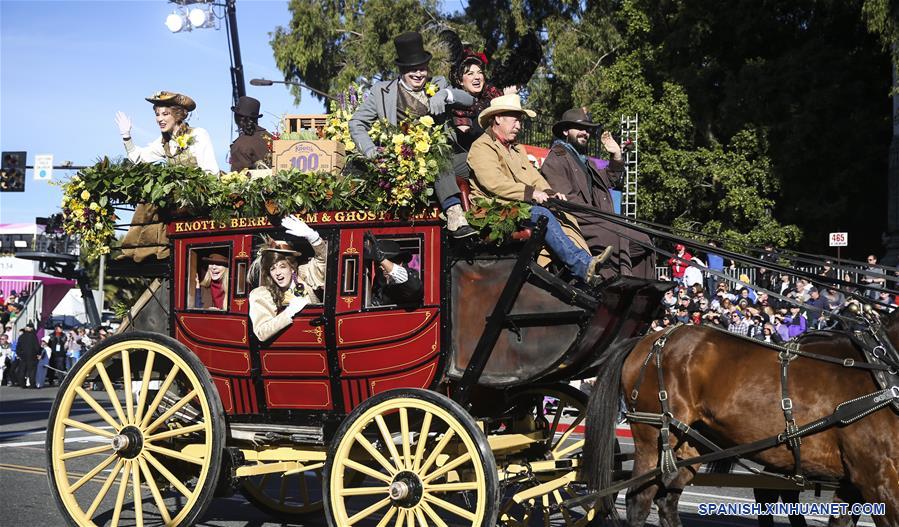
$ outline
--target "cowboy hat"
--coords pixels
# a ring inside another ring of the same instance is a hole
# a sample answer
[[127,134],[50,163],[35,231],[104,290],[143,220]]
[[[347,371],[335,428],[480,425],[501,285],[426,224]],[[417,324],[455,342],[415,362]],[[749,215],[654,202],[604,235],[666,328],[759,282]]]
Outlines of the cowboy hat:
[[592,122],[588,113],[583,108],[574,108],[566,111],[562,114],[562,118],[552,126],[552,134],[557,137],[562,137],[564,131],[571,128],[595,128],[602,125]]
[[208,264],[212,264],[227,267],[229,266],[229,259],[225,255],[218,253],[212,253],[202,258],[201,257],[201,262]]
[[481,127],[486,129],[488,127],[487,123],[492,116],[503,113],[512,112],[526,115],[531,118],[535,117],[537,113],[532,110],[522,108],[519,95],[515,94],[510,94],[497,97],[491,100],[490,105],[479,114],[478,121]]
[[146,98],[147,101],[159,106],[178,106],[182,107],[189,112],[196,109],[196,104],[194,100],[185,95],[173,92],[163,91],[155,92],[152,96]]
[[240,116],[259,119],[263,116],[260,112],[260,103],[257,99],[247,96],[239,97],[237,105],[231,107],[232,112]]
[[406,32],[395,37],[394,42],[397,57],[394,63],[399,67],[407,67],[425,64],[431,62],[432,54],[424,50],[422,37],[420,33],[416,32]]

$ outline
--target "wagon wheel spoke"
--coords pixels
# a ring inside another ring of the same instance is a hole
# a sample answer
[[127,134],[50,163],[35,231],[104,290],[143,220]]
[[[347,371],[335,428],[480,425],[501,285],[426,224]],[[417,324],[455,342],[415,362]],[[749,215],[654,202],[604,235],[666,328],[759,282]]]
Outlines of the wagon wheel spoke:
[[147,409],[141,422],[139,427],[146,429],[149,423],[162,401],[164,396],[180,371],[180,367],[176,364],[174,364],[159,389],[156,396]]
[[477,482],[474,481],[470,482],[463,482],[439,484],[429,484],[424,487],[424,490],[432,494],[437,493],[441,493],[456,492],[477,490],[478,486]]
[[63,420],[63,424],[95,435],[111,439],[115,435],[112,433],[88,424],[68,418]]
[[162,464],[160,462],[157,458],[148,452],[144,452],[143,456],[164,478],[186,498],[190,499],[192,496],[192,492]]
[[117,494],[113,516],[111,524],[112,527],[117,527],[124,501],[129,479],[131,461],[126,461],[122,471],[122,477],[119,486],[118,494]]
[[363,446],[365,449],[372,457],[379,464],[392,476],[397,473],[397,468],[384,457],[370,441],[361,434],[360,434],[355,437],[356,442]]
[[167,420],[192,400],[197,397],[198,394],[196,389],[192,390],[174,404],[164,413],[151,424],[142,431],[146,434],[148,434],[154,430]]
[[143,513],[142,494],[140,486],[140,471],[139,464],[136,460],[131,462],[132,482],[132,491],[134,503],[135,518],[137,527],[143,527]]
[[421,430],[418,437],[412,471],[416,472],[420,471],[428,436],[432,419],[432,413],[426,413],[423,419]]
[[151,350],[148,354],[141,382],[141,386],[138,400],[136,408],[135,423],[141,422],[143,409],[146,402],[149,386],[152,378],[154,359],[155,361],[155,353]]
[[387,512],[383,519],[377,524],[377,527],[386,527],[392,518],[394,514],[396,514],[398,509],[392,506]]
[[397,450],[390,432],[385,421],[381,415],[375,417],[376,424],[380,430],[382,438],[392,458],[395,462],[394,465],[397,470],[403,470],[404,468],[402,459]]
[[109,450],[112,448],[110,444],[105,444],[99,446],[68,452],[60,456],[59,459],[63,460],[67,460],[85,456],[90,455],[98,454]]
[[156,506],[159,511],[165,525],[171,524],[171,517],[165,504],[158,487],[153,478],[146,460],[143,458],[139,458],[139,467],[150,490]]
[[381,494],[386,496],[389,492],[389,487],[379,487],[366,486],[362,487],[350,488],[342,489],[340,493],[343,496],[357,496],[376,495]]
[[458,456],[451,461],[422,479],[423,483],[427,484],[431,482],[431,481],[440,477],[459,466],[470,461],[471,459],[471,453],[465,453],[465,454]]
[[91,505],[85,513],[88,518],[92,517],[97,508],[105,497],[125,464],[123,459],[119,458],[119,460],[111,471]]
[[369,476],[373,478],[387,483],[391,483],[391,478],[364,465],[355,461],[351,460],[346,460],[345,463],[347,467]]
[[398,509],[397,516],[396,520],[394,524],[394,527],[402,527],[405,522],[405,518],[407,513],[407,509]]
[[442,437],[418,472],[421,474],[427,473],[431,466],[443,452],[445,448],[454,435],[454,431],[450,428]]
[[145,444],[145,449],[165,456],[198,465],[202,466],[205,463],[203,458],[191,456],[186,454],[163,447],[147,443],[149,444]]
[[124,379],[124,389],[126,405],[127,424],[134,424],[134,407],[133,394],[131,393],[132,383],[129,348],[125,348],[121,350],[122,362],[122,367]]
[[424,500],[461,518],[468,520],[473,520],[475,517],[473,512],[469,511],[430,494],[424,494]]
[[113,384],[110,379],[107,371],[103,363],[99,362],[96,367],[109,400],[113,406],[121,423],[126,423],[126,418],[118,396],[115,391]]
[[425,500],[420,503],[421,508],[434,523],[438,527],[448,527],[446,523],[442,520],[433,508]]
[[361,520],[370,516],[382,509],[391,505],[391,500],[388,498],[384,498],[353,516],[349,519],[348,524],[350,526]]
[[406,408],[401,408],[399,412],[403,455],[402,460],[402,465],[404,469],[408,470],[412,468],[412,464],[409,427],[408,412]]
[[69,487],[69,491],[73,493],[80,489],[84,484],[97,476],[101,471],[120,458],[114,454],[109,456],[103,461],[88,472],[81,478]]
[[123,425],[123,423],[116,422],[96,400],[82,388],[79,386],[74,389],[78,395],[105,421],[115,430],[119,430]]
[[206,429],[206,423],[200,423],[198,424],[185,427],[180,427],[156,434],[150,435],[145,437],[144,440],[148,442],[158,441],[178,436],[191,434],[195,432],[200,432]]

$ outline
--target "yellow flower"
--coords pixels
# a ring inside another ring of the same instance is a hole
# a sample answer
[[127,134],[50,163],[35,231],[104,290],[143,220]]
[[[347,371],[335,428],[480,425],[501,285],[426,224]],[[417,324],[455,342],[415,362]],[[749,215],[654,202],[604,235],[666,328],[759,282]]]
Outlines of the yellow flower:
[[83,190],[80,195],[81,199],[85,201],[87,201],[89,198],[90,200],[90,194],[87,190]]
[[427,142],[423,141],[419,141],[415,143],[415,150],[416,152],[425,153],[429,151],[430,147],[430,146]]
[[356,147],[355,143],[353,141],[349,140],[347,141],[344,142],[344,143],[346,150],[354,150]]
[[430,115],[426,115],[422,117],[419,119],[420,123],[426,127],[431,128],[434,124],[434,120]]
[[193,143],[194,138],[188,134],[181,134],[183,135],[175,136],[175,140],[179,147],[182,149],[186,148]]
[[91,202],[89,206],[90,210],[97,211],[101,208],[100,207],[96,202]]
[[434,96],[438,91],[439,90],[436,84],[428,82],[425,86],[425,93],[430,97]]
[[401,145],[405,140],[406,136],[403,134],[394,134],[392,138],[392,143],[395,145]]

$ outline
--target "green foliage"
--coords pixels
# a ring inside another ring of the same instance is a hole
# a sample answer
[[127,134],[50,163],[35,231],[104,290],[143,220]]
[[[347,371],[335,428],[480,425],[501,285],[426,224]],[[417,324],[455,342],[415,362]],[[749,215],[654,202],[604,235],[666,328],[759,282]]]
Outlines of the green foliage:
[[288,78],[298,78],[320,89],[341,89],[358,77],[394,76],[392,36],[411,29],[423,31],[428,49],[437,55],[433,69],[442,72],[442,50],[433,41],[444,23],[496,60],[503,60],[508,43],[527,30],[537,29],[543,38],[546,59],[525,90],[528,105],[550,120],[572,106],[585,106],[614,133],[620,116],[640,114],[640,177],[638,202],[641,217],[659,222],[692,225],[740,239],[802,245],[805,250],[822,250],[827,231],[851,231],[860,251],[873,251],[885,226],[886,165],[890,133],[890,56],[899,65],[899,16],[895,0],[796,0],[789,2],[692,2],[685,0],[470,0],[465,10],[439,19],[434,0],[327,2],[293,0],[290,30],[279,28],[271,41],[279,66]]
[[499,244],[509,239],[512,233],[517,231],[521,223],[531,217],[531,206],[527,203],[515,201],[503,201],[492,198],[476,197],[473,205],[466,213],[466,217],[470,225],[479,230],[490,241]]

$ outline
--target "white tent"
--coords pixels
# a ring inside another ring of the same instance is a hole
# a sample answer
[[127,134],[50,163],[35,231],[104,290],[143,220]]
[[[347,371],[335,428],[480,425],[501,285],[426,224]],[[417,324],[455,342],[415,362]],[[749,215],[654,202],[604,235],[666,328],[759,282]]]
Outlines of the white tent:
[[77,287],[69,290],[52,312],[52,316],[62,316],[66,315],[73,316],[81,323],[85,323],[88,321],[81,292]]

